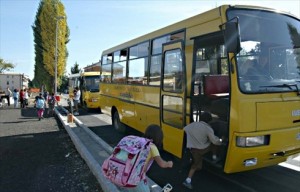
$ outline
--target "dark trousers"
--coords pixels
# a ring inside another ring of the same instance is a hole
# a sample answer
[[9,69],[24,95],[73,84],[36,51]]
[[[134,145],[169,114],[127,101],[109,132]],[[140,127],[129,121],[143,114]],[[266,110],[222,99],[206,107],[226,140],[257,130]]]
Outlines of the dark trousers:
[[8,95],[2,96],[2,99],[5,98],[7,99],[8,105],[9,107],[10,105],[10,96]]

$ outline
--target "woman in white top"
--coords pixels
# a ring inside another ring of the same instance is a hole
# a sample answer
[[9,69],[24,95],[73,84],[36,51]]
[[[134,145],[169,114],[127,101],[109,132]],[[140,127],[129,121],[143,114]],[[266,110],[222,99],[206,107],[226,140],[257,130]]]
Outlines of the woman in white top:
[[75,87],[74,94],[74,100],[73,98],[74,106],[74,110],[73,114],[75,115],[79,115],[78,104],[80,103],[80,99],[81,93],[79,88],[77,87]]
[[28,104],[29,97],[27,89],[24,89],[24,102],[23,100],[24,104],[24,108],[25,108],[29,105]]

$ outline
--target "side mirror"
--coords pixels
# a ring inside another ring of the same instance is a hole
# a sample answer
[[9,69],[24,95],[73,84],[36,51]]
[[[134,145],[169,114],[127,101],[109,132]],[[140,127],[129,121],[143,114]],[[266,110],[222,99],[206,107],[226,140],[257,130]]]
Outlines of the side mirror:
[[225,32],[224,34],[225,46],[227,50],[227,52],[235,53],[236,54],[240,52],[241,48],[240,30],[238,22],[227,22],[225,25]]

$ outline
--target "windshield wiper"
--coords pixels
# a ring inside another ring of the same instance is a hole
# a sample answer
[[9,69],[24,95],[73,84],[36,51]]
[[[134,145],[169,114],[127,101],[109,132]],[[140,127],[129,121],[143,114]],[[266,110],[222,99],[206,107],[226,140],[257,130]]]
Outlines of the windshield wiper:
[[298,84],[282,84],[280,85],[275,85],[261,86],[259,87],[268,87],[283,88],[289,88],[290,90],[294,90],[293,87],[295,87],[297,92],[298,97],[300,94],[300,90],[298,86]]

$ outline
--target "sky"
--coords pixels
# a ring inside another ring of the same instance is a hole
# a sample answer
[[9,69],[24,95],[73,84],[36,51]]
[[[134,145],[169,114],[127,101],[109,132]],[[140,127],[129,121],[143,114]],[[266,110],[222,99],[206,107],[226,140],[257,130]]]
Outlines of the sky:
[[[70,73],[70,69],[77,62],[80,68],[96,63],[100,60],[102,51],[119,44],[174,23],[224,4],[243,4],[261,6],[273,8],[289,12],[300,18],[300,0],[237,0],[163,0],[120,0],[116,1],[112,0],[61,0],[65,7],[67,17],[67,21],[70,31],[70,42],[66,45],[70,55],[67,60],[66,74]],[[16,65],[12,72],[19,73],[23,73],[33,79],[35,58],[34,47],[34,41],[32,28],[40,0],[0,0],[0,58],[1,58]]]

